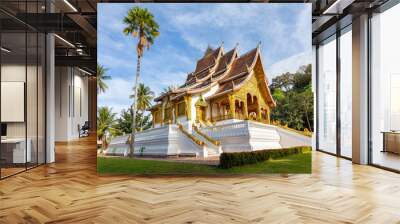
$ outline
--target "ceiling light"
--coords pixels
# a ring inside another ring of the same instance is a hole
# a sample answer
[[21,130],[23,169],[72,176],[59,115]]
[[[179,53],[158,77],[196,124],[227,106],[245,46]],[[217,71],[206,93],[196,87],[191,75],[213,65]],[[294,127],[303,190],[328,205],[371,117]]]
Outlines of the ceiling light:
[[68,0],[64,0],[65,4],[67,4],[73,11],[78,12],[78,11]]
[[10,53],[12,51],[6,48],[2,47],[1,46],[1,51],[3,51],[7,53]]
[[344,9],[346,8],[354,2],[356,0],[337,0],[327,8],[322,14],[326,15],[329,14],[342,14]]
[[60,36],[56,34],[53,35],[68,45],[74,48],[75,48],[75,45],[74,45],[70,42]]
[[79,55],[83,55],[84,51],[83,53],[83,49],[79,48],[77,48],[76,51],[78,54]]

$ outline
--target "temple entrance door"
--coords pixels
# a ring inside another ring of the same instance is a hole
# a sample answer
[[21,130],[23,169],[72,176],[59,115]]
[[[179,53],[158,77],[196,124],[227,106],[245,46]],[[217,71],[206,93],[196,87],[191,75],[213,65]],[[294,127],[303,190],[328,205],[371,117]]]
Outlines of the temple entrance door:
[[200,111],[199,118],[203,121],[207,120],[206,119],[206,107],[200,107],[199,113]]
[[258,100],[256,96],[250,96],[252,95],[248,93],[247,96],[247,101],[246,99],[248,114],[248,118],[251,120],[257,120],[258,114]]
[[206,111],[207,107],[201,106],[197,106],[197,118],[199,122],[205,122],[206,120]]

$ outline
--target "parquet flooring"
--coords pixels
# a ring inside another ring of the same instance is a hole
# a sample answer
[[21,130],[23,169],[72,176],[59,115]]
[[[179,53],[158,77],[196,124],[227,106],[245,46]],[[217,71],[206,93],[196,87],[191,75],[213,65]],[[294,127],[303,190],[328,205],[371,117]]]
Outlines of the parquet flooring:
[[375,223],[400,223],[400,175],[368,166],[351,165],[351,162],[318,152],[313,152],[313,175],[275,175],[244,177],[165,177],[97,176],[95,164],[96,158],[95,140],[91,137],[77,142],[57,145],[56,163],[40,167],[0,181],[0,223],[175,223]]

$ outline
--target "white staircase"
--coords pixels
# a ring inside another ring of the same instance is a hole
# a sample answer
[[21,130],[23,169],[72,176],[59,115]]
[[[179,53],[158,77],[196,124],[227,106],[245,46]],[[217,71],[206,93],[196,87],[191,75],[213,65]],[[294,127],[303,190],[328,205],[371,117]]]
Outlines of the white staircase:
[[219,156],[222,152],[222,148],[219,141],[214,140],[210,137],[203,133],[198,129],[195,127],[193,127],[192,131],[192,135],[194,136],[201,141],[204,142],[205,146],[207,150],[207,156]]

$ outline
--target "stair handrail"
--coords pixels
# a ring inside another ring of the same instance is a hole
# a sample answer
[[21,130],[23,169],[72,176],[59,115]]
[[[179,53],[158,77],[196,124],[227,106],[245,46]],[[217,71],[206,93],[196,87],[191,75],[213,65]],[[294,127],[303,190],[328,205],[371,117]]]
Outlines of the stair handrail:
[[179,130],[192,140],[194,142],[198,145],[200,146],[204,146],[205,143],[202,141],[196,138],[195,136],[190,133],[186,131],[180,123],[176,124],[178,125]]
[[220,146],[221,142],[220,144],[220,141],[214,139],[204,133],[199,130],[197,126],[193,125],[193,127],[194,131],[195,131],[200,135],[206,139],[208,141],[217,146]]

